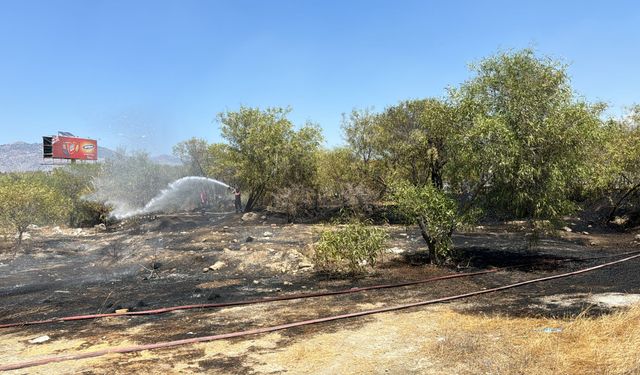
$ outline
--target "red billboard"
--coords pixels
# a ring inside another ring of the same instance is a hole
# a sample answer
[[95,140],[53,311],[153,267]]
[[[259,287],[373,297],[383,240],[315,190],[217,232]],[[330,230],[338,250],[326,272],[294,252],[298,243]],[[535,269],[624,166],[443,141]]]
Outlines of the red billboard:
[[98,149],[96,140],[75,137],[61,136],[60,135],[51,137],[52,158],[83,160],[97,160]]

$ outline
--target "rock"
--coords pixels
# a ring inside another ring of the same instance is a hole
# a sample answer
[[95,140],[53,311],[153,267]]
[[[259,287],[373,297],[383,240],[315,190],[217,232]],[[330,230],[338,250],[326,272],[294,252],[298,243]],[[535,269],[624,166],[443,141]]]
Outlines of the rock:
[[610,222],[612,223],[620,226],[624,225],[628,222],[629,218],[630,217],[624,216],[622,217],[616,217]]
[[244,214],[243,215],[241,219],[241,220],[246,222],[247,221],[254,221],[258,219],[259,217],[259,215],[255,213],[251,212],[249,212]]
[[[26,240],[31,239],[31,234],[27,232],[24,232],[22,235],[22,240]],[[15,238],[17,239],[19,236],[18,232],[17,234],[16,232]]]
[[52,230],[54,233],[55,234],[62,234],[64,233],[59,226],[55,226]]
[[227,226],[223,226],[223,231],[228,231],[229,229],[229,227]]
[[118,314],[124,314],[130,311],[129,310],[128,308],[121,308],[123,309],[119,309],[115,310],[115,313]]
[[105,224],[103,223],[101,223],[96,225],[95,224],[94,229],[101,231],[106,231],[106,229],[107,229]]
[[238,243],[239,242],[238,239],[234,239],[230,242],[234,243]]
[[301,269],[308,268],[312,268],[314,265],[312,263],[305,261],[303,261],[298,264],[298,268]]
[[230,249],[225,247],[224,249],[223,247],[223,251],[226,252],[232,251]]
[[590,244],[590,246],[596,246],[597,244],[597,242],[593,241],[591,241]]
[[266,215],[262,215],[260,218],[261,220],[265,220],[266,219]]
[[398,254],[401,254],[405,252],[405,250],[398,247],[393,247],[388,249],[385,251],[388,253]]
[[209,265],[209,269],[214,270],[219,270],[223,268],[226,264],[226,263],[221,261],[217,261],[217,262],[210,266]]
[[572,229],[566,226],[562,228],[563,231],[568,232],[572,232]]
[[38,225],[33,224],[29,224],[27,227],[28,230],[35,230],[39,228]]
[[250,236],[248,236],[245,241],[248,242],[252,242],[254,239],[254,237]]
[[273,228],[276,228],[277,226],[278,225],[273,223],[269,225]]
[[284,281],[283,284],[286,285],[292,285],[294,284],[288,281]]
[[585,231],[581,232],[583,235],[589,235],[589,232]]
[[268,231],[265,231],[263,234],[264,237],[272,237],[273,235],[273,233]]
[[205,273],[206,273],[210,270],[209,269],[208,267],[204,268],[203,268],[202,272]]
[[640,241],[640,234],[636,234],[638,235],[635,235],[635,238],[634,236],[635,240],[636,240]]
[[207,242],[207,240],[209,239],[205,238],[200,241],[203,243]]
[[43,343],[51,339],[50,338],[48,335],[44,335],[30,340],[28,342],[32,344],[38,344]]

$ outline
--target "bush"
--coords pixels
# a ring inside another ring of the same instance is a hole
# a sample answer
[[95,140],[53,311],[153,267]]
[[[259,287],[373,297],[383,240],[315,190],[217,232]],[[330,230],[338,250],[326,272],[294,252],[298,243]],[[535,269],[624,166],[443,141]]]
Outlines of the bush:
[[346,270],[351,273],[361,273],[365,271],[368,266],[374,266],[378,257],[381,253],[388,236],[384,230],[367,224],[362,222],[352,222],[339,229],[322,232],[320,240],[315,247],[314,260],[319,269],[332,272],[342,272]]
[[11,228],[17,232],[16,245],[20,246],[23,234],[31,224],[46,225],[62,221],[65,217],[70,203],[68,199],[56,190],[43,182],[40,174],[22,174],[16,175],[3,176],[0,180],[0,227]]
[[292,187],[286,187],[273,194],[271,209],[276,212],[280,212],[286,214],[288,222],[292,223],[295,220],[313,210],[316,205],[316,193],[310,188],[305,187],[301,185],[297,185]]
[[405,218],[411,224],[418,224],[423,238],[427,244],[429,250],[430,262],[440,264],[450,255],[452,242],[451,237],[456,227],[463,218],[459,217],[457,210],[457,202],[446,194],[429,184],[419,187],[414,186],[407,183],[397,183],[391,190],[390,196],[398,213]]

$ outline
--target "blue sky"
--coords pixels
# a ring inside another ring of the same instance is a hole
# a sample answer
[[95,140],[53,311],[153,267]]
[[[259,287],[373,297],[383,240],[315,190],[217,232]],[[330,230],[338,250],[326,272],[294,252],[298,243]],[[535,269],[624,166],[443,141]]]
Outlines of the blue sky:
[[98,139],[102,146],[149,150],[153,154],[170,153],[173,143],[195,136],[220,142],[218,123],[214,122],[217,112],[237,109],[241,104],[249,106],[292,106],[291,118],[297,125],[309,120],[321,125],[329,146],[341,143],[340,116],[354,107],[374,107],[377,111],[404,99],[441,96],[447,86],[455,86],[471,77],[466,65],[501,50],[534,47],[539,53],[567,61],[575,90],[590,101],[600,100],[611,104],[610,114],[621,115],[623,107],[640,102],[640,2],[631,1],[328,1],[177,1],[57,1],[0,0],[0,144],[18,141],[39,142],[41,136],[61,130]]

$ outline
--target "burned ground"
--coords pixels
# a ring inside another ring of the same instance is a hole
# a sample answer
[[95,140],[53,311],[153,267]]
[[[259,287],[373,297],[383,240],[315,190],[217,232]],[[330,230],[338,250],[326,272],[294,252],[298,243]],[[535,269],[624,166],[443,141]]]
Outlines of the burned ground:
[[[495,273],[413,286],[336,296],[216,309],[189,310],[151,316],[132,316],[39,325],[5,329],[0,344],[0,363],[10,363],[48,354],[100,349],[108,345],[141,344],[209,335],[412,302],[478,290],[574,270],[605,262],[611,256],[639,249],[632,235],[589,229],[594,233],[562,232],[542,238],[532,249],[516,225],[492,225],[455,235],[457,261],[446,267],[435,267],[425,263],[420,235],[415,229],[398,226],[386,226],[391,238],[384,259],[370,275],[357,278],[329,276],[315,272],[310,261],[311,245],[327,225],[289,225],[278,219],[256,217],[250,221],[243,221],[240,215],[191,214],[145,216],[118,224],[104,231],[49,228],[34,228],[25,249],[15,256],[6,251],[0,261],[0,324],[73,315],[111,312],[123,308],[133,311],[177,305],[232,301],[310,291],[327,291],[421,279],[441,275],[490,269],[494,267],[513,267]],[[247,359],[256,356],[262,358],[298,342],[334,332],[355,331],[379,320],[373,316],[292,329],[250,339],[231,339],[223,343],[156,351],[152,354],[111,355],[100,360],[84,360],[66,367],[61,364],[35,368],[28,372],[48,372],[64,369],[78,373],[183,371],[187,372],[214,371],[228,373],[285,373],[287,369],[270,368],[268,363]],[[447,306],[463,314],[523,317],[567,317],[586,312],[591,315],[608,314],[616,305],[606,303],[608,297],[640,295],[638,262],[634,261],[586,274],[473,298]],[[29,344],[27,339],[49,335],[51,340],[40,345]],[[418,310],[387,314],[400,321]],[[221,266],[216,271],[208,267],[217,263]]]

